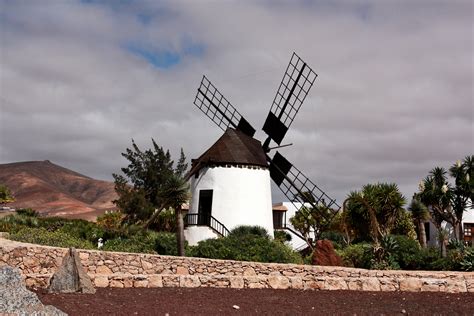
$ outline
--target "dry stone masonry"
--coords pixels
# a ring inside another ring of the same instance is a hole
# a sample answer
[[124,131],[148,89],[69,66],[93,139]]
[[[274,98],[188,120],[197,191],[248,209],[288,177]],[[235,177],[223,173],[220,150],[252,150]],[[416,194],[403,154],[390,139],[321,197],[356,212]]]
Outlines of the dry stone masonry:
[[[82,265],[96,287],[199,287],[295,289],[336,290],[393,291],[474,292],[474,272],[469,272],[370,270],[349,268],[286,264],[262,263],[222,260],[111,252],[88,250],[77,250]],[[34,245],[0,240],[0,265],[9,265],[17,268],[22,272],[28,287],[46,287],[53,273],[57,271],[68,249]]]

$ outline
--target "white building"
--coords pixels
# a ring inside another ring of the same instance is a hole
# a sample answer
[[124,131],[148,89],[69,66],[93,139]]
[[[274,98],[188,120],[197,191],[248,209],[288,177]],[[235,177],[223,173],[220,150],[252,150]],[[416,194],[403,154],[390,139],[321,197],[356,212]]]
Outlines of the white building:
[[[291,239],[290,244],[292,248],[299,251],[305,249],[307,245],[306,241],[302,237],[296,230],[290,222],[290,220],[301,207],[304,204],[297,202],[281,202],[273,204],[273,213],[274,229],[281,229],[291,235]],[[310,238],[314,238],[314,234],[310,234]]]
[[[463,219],[461,224],[463,228],[464,235],[464,239],[465,243],[469,245],[474,246],[474,209],[467,209],[463,215]],[[438,241],[437,236],[438,232],[435,225],[430,221],[425,223],[425,230],[427,237],[427,245],[434,246],[438,245]],[[454,238],[454,233],[450,224],[443,222],[442,226],[450,232],[451,238]]]
[[189,244],[193,245],[202,240],[225,235],[234,228],[241,225],[256,225],[264,227],[272,237],[273,235],[273,225],[270,176],[265,154],[259,141],[254,139],[239,131],[229,128],[208,150],[197,159],[192,161],[192,166],[189,175],[192,195],[188,213],[185,219],[185,237]]

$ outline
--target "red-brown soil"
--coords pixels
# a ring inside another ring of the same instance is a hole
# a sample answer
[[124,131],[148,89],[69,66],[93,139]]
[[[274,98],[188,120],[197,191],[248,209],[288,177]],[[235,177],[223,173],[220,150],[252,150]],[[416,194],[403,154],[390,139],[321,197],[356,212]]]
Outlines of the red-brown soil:
[[[54,305],[70,315],[223,315],[231,314],[252,315],[394,315],[474,315],[474,294],[455,294],[423,292],[419,293],[395,292],[326,291],[277,290],[265,289],[229,289],[207,288],[129,288],[125,289],[113,288],[98,288],[96,294],[48,294],[44,292],[37,293],[44,304]],[[233,305],[237,305],[240,309],[235,309]]]
[[15,208],[31,208],[48,215],[93,220],[99,215],[115,207],[112,201],[117,198],[112,182],[96,180],[73,171],[54,164],[49,161],[32,161],[4,164],[0,164],[0,183],[6,185],[12,192],[16,201],[8,205]]

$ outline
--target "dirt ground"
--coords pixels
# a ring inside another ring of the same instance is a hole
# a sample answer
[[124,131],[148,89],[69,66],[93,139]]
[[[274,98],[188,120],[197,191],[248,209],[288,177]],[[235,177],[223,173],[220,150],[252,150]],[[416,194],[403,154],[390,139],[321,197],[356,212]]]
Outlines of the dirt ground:
[[324,291],[279,290],[263,289],[229,289],[207,288],[134,288],[121,289],[117,288],[99,288],[95,294],[50,294],[43,292],[37,292],[39,297],[44,304],[54,305],[70,315],[216,315],[238,314],[247,315],[391,315],[474,315],[474,294],[470,293],[455,294],[423,292],[419,293],[397,292]]

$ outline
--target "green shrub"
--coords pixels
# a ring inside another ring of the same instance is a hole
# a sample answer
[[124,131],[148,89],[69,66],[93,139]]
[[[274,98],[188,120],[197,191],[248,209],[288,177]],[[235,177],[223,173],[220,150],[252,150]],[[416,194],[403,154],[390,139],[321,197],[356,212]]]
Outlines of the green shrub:
[[[141,230],[134,235],[128,237],[119,237],[109,240],[105,240],[103,250],[123,252],[142,253],[157,253],[161,255],[170,255],[177,256],[177,243],[175,234],[167,232],[156,232],[148,230],[146,231]],[[185,246],[187,246],[186,242]]]
[[[175,233],[165,232],[160,232],[156,233],[154,244],[154,248],[157,253],[161,255],[169,255],[176,256],[178,255],[177,248],[177,242],[176,235]],[[185,242],[185,249],[187,246],[187,242]]]
[[150,225],[150,228],[161,232],[176,232],[176,218],[175,211],[171,208],[166,210],[161,211],[157,218],[156,218],[155,222]]
[[95,223],[86,221],[86,220],[75,219],[65,222],[63,226],[57,229],[66,233],[79,239],[87,240],[91,242],[96,243],[99,238],[107,238],[107,239],[115,237],[114,234],[107,234],[108,232],[104,229]]
[[57,247],[73,247],[81,249],[94,249],[95,247],[91,242],[77,238],[66,233],[61,231],[57,231],[51,232],[43,228],[34,228],[26,227],[10,235],[10,239],[23,242],[52,246]]
[[130,239],[118,237],[114,239],[106,240],[102,249],[108,251],[124,252],[137,253],[152,253],[152,254],[156,253],[153,248],[154,247],[150,243],[135,239]]
[[67,223],[71,221],[67,219],[58,217],[47,217],[45,218],[41,218],[39,225],[49,231],[55,231],[59,229],[65,225]]
[[224,259],[233,260],[235,257],[235,251],[236,250],[232,249],[232,244],[228,240],[228,238],[212,238],[198,242],[198,245],[190,247],[189,255],[193,257],[209,258],[214,259]]
[[38,227],[40,224],[40,220],[36,217],[29,216],[18,214],[13,214],[0,219],[0,231],[8,232],[11,233],[15,233],[22,229],[26,227]]
[[395,261],[397,262],[401,269],[410,270],[415,270],[420,269],[420,266],[424,263],[422,262],[425,258],[424,259],[422,255],[421,247],[418,241],[403,235],[393,236],[397,243],[398,247],[394,252],[393,256]]
[[268,238],[270,236],[269,235],[266,229],[260,226],[254,226],[240,225],[242,226],[238,226],[231,230],[228,237],[236,237],[238,238],[243,236],[252,235]]
[[96,220],[97,225],[105,230],[110,231],[120,232],[122,228],[122,221],[124,217],[124,216],[121,212],[117,211],[104,211],[106,212],[102,215],[97,217],[97,222]]
[[292,240],[292,235],[285,231],[281,230],[275,230],[274,233],[274,239],[282,243],[289,242]]
[[397,240],[391,235],[386,235],[381,238],[379,247],[372,245],[371,249],[373,256],[370,266],[371,269],[383,270],[388,269],[401,269],[396,259],[396,252],[400,249]]
[[226,238],[209,239],[199,242],[198,245],[190,248],[189,254],[196,257],[233,260],[265,262],[294,263],[302,263],[302,259],[300,255],[294,251],[287,245],[276,240],[271,239],[264,228],[258,227],[241,226],[233,230]]
[[461,270],[468,271],[474,271],[474,248],[472,247],[468,248],[465,248],[464,255],[460,263],[460,266]]
[[373,258],[372,248],[371,244],[367,243],[360,243],[356,244],[352,244],[341,250],[337,251],[343,260],[343,261],[346,266],[358,268],[364,268],[368,269],[371,265],[371,261]]
[[412,269],[417,270],[434,270],[436,269],[432,266],[434,262],[441,258],[440,252],[439,248],[435,247],[429,247],[420,249],[420,259],[418,263],[418,267]]
[[17,214],[26,216],[37,217],[39,216],[39,214],[36,210],[29,208],[24,208],[20,209],[17,209],[16,212]]

